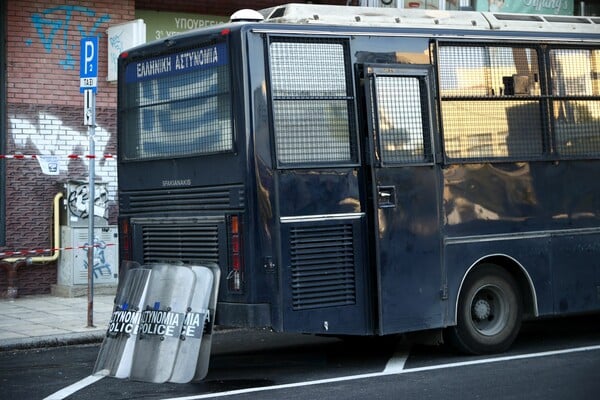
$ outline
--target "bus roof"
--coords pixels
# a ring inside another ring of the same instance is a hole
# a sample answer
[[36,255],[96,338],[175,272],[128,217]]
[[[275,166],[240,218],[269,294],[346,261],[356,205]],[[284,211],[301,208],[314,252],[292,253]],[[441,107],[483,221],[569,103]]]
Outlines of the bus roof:
[[408,27],[435,29],[464,28],[468,29],[487,30],[521,31],[547,33],[551,32],[600,34],[600,18],[596,17],[497,13],[469,11],[452,11],[362,7],[290,3],[285,5],[264,9],[259,12],[265,17],[264,22],[299,24],[319,24],[353,26]]

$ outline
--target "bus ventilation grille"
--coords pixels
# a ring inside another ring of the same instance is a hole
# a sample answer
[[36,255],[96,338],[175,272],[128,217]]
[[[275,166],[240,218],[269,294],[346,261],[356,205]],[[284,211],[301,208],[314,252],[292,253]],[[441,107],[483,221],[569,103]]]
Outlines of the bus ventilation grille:
[[203,225],[199,224],[187,225],[175,225],[157,224],[155,225],[144,225],[142,229],[143,235],[143,243],[144,263],[169,262],[178,262],[191,263],[199,261],[205,261],[218,263],[218,225]]
[[292,228],[290,233],[291,247],[291,278],[293,309],[297,310],[352,305],[356,303],[355,262],[352,225],[348,224]]
[[122,193],[120,197],[120,210],[131,215],[158,212],[162,213],[169,212],[182,213],[180,212],[217,211],[228,210],[232,208],[240,209],[245,207],[245,191],[241,185],[229,185],[229,186],[190,188],[175,188],[151,190],[133,191]]

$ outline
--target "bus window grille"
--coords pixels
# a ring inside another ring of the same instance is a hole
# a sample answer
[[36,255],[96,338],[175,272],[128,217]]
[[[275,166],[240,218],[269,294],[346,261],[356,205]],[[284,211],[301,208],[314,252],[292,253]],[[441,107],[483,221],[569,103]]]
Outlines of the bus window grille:
[[335,39],[306,39],[274,38],[270,46],[271,85],[273,105],[273,121],[278,161],[283,164],[331,163],[354,163],[357,159],[356,133],[352,81],[348,64],[348,50],[346,41]]
[[600,129],[600,66],[598,62],[600,58],[600,50],[590,49],[556,48],[549,51],[552,82],[552,92],[551,115],[557,153],[562,157],[583,157],[598,158],[600,154],[600,137],[598,133]]
[[208,54],[212,56],[210,65],[185,68],[181,71],[176,71],[174,66],[163,73],[152,74],[148,77],[132,78],[124,83],[122,91],[123,103],[119,111],[122,117],[120,129],[129,133],[123,136],[122,151],[124,159],[133,160],[179,157],[194,155],[227,152],[233,150],[233,134],[230,67],[226,55],[228,51],[225,43],[217,43],[161,56],[141,61],[132,60],[126,67],[128,71],[169,60],[174,64],[174,60],[187,59],[192,55],[198,58]]
[[538,57],[539,49],[517,45],[511,46],[493,46],[475,44],[471,45],[442,45],[439,49],[439,64],[441,104],[441,112],[444,136],[444,147],[447,156],[452,159],[512,159],[525,160],[542,158],[545,150],[543,117],[545,100],[542,96]]
[[378,76],[375,82],[375,87],[377,103],[377,117],[375,122],[381,142],[381,155],[384,162],[395,163],[423,163],[432,161],[432,153],[429,122],[429,111],[427,105],[427,94],[424,90],[424,83],[423,78],[410,76]]

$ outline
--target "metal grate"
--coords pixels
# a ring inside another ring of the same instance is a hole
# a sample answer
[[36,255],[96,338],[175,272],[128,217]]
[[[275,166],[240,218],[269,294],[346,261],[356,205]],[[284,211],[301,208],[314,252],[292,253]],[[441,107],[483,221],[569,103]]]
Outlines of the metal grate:
[[271,84],[273,104],[273,118],[278,162],[285,164],[322,163],[342,163],[355,162],[357,154],[353,111],[354,107],[351,86],[351,78],[348,72],[348,52],[346,43],[341,40],[319,39],[303,39],[275,38],[270,45]]
[[[131,63],[127,71],[137,66],[137,75],[149,68],[149,78],[132,78],[125,85],[124,99],[126,103],[120,114],[122,121],[120,137],[125,158],[130,160],[184,156],[229,151],[233,147],[230,69],[226,56],[228,51],[224,44],[217,44]],[[150,74],[156,71],[156,65],[160,66],[165,72]],[[128,73],[128,77],[134,73]]]
[[219,245],[218,224],[184,224],[178,225],[156,224],[142,225],[143,249],[143,255],[144,263],[171,262],[179,262],[190,263],[200,261],[214,262],[219,263]]
[[544,150],[543,137],[543,111],[537,50],[520,46],[508,47],[475,45],[471,46],[453,45],[442,45],[439,49],[439,63],[441,103],[445,154],[452,159],[488,159],[493,158],[534,159],[543,157]]
[[600,50],[584,49],[553,49],[549,51],[552,83],[552,95],[556,98],[552,103],[552,121],[558,153],[562,156],[595,157],[600,156],[600,137],[598,133],[600,129],[600,62]]
[[428,111],[426,103],[426,97],[422,95],[421,78],[408,76],[377,76],[375,80],[375,87],[377,103],[377,108],[376,112],[377,118],[376,124],[380,139],[381,154],[384,162],[399,163],[411,163],[428,162],[432,160],[431,143],[429,136]]
[[291,229],[290,241],[291,249],[291,282],[293,309],[298,310],[349,305],[356,304],[355,262],[352,225],[348,224],[341,224],[332,226],[304,227],[295,227]]
[[147,190],[131,192],[125,192],[120,194],[120,208],[121,212],[131,215],[142,213],[163,212],[177,212],[188,211],[192,212],[209,210],[214,211],[222,211],[234,208],[244,208],[245,204],[245,191],[241,185],[232,185],[227,186],[196,188],[186,188],[151,190]]
[[486,101],[464,100],[442,102],[442,113],[444,125],[444,137],[445,151],[448,157],[456,159],[512,158],[523,159],[542,157],[543,150],[542,116],[539,101]]

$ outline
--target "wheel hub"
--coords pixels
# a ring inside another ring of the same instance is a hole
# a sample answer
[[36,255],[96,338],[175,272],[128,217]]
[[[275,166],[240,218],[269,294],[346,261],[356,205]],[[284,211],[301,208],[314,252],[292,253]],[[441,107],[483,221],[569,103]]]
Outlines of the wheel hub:
[[491,306],[486,300],[480,299],[474,303],[473,308],[473,316],[476,320],[480,321],[487,320],[489,317],[491,313]]

